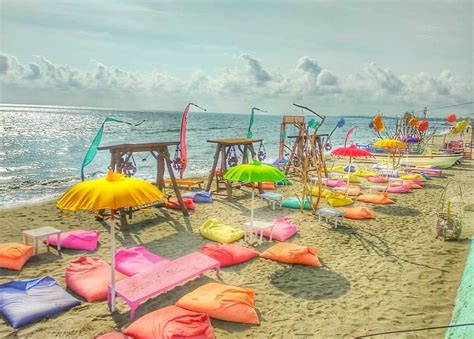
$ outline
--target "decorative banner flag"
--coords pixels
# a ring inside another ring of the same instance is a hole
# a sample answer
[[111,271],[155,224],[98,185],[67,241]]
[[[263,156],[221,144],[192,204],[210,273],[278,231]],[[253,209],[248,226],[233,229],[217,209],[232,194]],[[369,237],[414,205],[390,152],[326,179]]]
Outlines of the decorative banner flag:
[[249,123],[248,131],[247,136],[249,139],[253,137],[252,127],[254,122],[254,113],[255,111],[268,112],[261,109],[254,107],[253,107],[251,111],[251,115]]
[[97,153],[97,149],[101,142],[104,130],[105,124],[107,122],[114,122],[123,123],[127,124],[131,126],[137,126],[141,124],[147,120],[143,120],[135,125],[131,123],[124,121],[118,120],[112,117],[106,117],[100,128],[94,138],[91,145],[88,150],[83,161],[81,168],[81,179],[83,182],[85,177],[84,174],[84,168],[92,162],[95,157]]
[[343,147],[346,147],[348,141],[351,135],[358,127],[359,126],[355,126],[351,128],[350,128],[345,137],[345,146]]
[[207,109],[202,108],[196,104],[192,103],[188,103],[184,110],[182,118],[180,134],[179,155],[179,161],[178,165],[180,178],[182,179],[187,166],[187,158],[186,137],[187,122],[188,114],[189,110],[192,105],[204,111]]

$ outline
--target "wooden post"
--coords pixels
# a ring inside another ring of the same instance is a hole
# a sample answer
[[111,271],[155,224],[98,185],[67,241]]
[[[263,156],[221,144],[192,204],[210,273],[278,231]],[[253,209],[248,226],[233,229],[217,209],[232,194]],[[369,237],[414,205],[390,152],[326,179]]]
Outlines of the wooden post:
[[157,153],[157,174],[156,183],[157,187],[161,190],[163,190],[164,186],[164,175],[165,165],[164,154],[162,154],[162,151]]
[[[223,145],[221,147],[221,166],[222,174],[223,176],[227,169],[227,164],[226,162],[227,158],[227,154],[230,150],[230,145],[229,148],[226,152],[226,147],[227,146]],[[225,180],[225,184],[227,193],[227,198],[229,198],[229,200],[232,196],[232,186],[229,181]]]
[[218,144],[217,143],[216,150],[214,157],[214,161],[212,166],[211,171],[209,174],[206,187],[206,191],[209,192],[210,190],[213,179],[217,166],[219,158],[220,145]]
[[[179,205],[180,206],[184,216],[188,216],[189,212],[186,207],[183,200],[179,190],[173,170],[170,158],[169,159],[169,155],[168,148],[166,147],[161,151],[158,156],[160,159],[160,156],[164,156],[164,160],[166,164],[170,177]],[[163,179],[162,177],[161,180]]]

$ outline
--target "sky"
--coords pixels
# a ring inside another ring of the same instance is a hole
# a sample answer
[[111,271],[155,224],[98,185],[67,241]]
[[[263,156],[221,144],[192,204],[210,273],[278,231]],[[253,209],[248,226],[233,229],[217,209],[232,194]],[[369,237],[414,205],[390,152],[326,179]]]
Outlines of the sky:
[[[213,112],[247,112],[255,105],[277,115],[295,111],[291,103],[298,103],[328,115],[372,115],[379,112],[389,115],[474,101],[473,1],[430,0],[422,1],[358,0],[336,1],[225,1],[180,1],[0,0],[0,103],[7,103],[107,107],[142,110],[180,110],[191,100]],[[433,110],[432,115],[474,112],[473,104],[445,110]]]

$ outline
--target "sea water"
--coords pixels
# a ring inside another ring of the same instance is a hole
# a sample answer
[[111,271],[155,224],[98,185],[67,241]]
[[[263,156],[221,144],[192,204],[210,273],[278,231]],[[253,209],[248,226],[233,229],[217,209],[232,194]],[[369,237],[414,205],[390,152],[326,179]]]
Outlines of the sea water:
[[[48,199],[57,197],[74,183],[80,181],[80,168],[85,155],[93,139],[105,118],[111,116],[134,124],[146,120],[141,125],[133,127],[125,124],[111,122],[106,124],[101,146],[126,143],[144,143],[168,141],[179,141],[182,112],[152,111],[133,111],[44,106],[16,105],[0,105],[0,207],[6,207]],[[190,111],[188,118],[187,135],[188,165],[185,177],[208,175],[210,171],[215,150],[215,144],[207,143],[208,139],[243,137],[247,135],[250,114],[209,113],[198,111]],[[256,112],[254,124],[252,129],[254,138],[263,139],[268,161],[277,158],[282,115],[272,115]],[[345,126],[337,129],[332,138],[332,145],[343,144],[346,133],[353,126],[359,127],[350,138],[350,143],[369,143],[378,138],[368,126],[372,117],[345,117]],[[134,158],[137,170],[135,177],[153,180],[156,175],[156,163],[151,153],[135,153]],[[104,176],[110,161],[110,153],[106,151],[99,151],[94,160],[85,170],[86,178],[96,178]],[[328,133],[334,128],[340,117],[328,117],[318,133]],[[297,135],[297,129],[290,126],[287,130],[287,135]],[[287,115],[301,115],[300,110],[290,110]],[[174,158],[175,148],[170,146],[170,156]],[[307,115],[306,120],[312,119],[313,115]],[[385,124],[389,125],[392,120],[388,119]]]

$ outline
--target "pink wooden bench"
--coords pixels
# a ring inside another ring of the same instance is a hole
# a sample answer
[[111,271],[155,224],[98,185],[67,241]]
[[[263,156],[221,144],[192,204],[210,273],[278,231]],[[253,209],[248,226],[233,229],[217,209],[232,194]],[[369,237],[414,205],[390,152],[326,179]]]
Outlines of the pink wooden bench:
[[424,173],[432,176],[436,176],[441,177],[442,175],[442,170],[438,169],[427,168],[423,168],[407,167],[405,170],[406,173]]
[[[220,262],[205,255],[199,252],[194,252],[172,261],[163,261],[158,263],[152,268],[146,271],[116,282],[115,291],[117,296],[123,299],[130,306],[130,316],[133,321],[136,310],[140,304],[148,299],[182,284],[210,270],[215,269],[217,277],[220,279]],[[111,293],[111,288],[109,285],[108,296],[108,302],[110,307]]]

